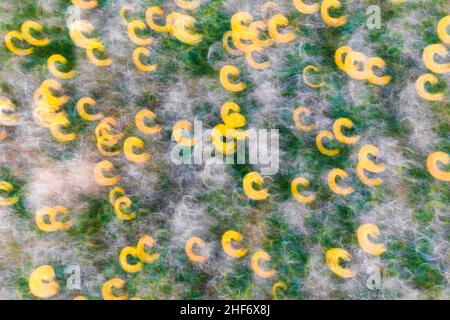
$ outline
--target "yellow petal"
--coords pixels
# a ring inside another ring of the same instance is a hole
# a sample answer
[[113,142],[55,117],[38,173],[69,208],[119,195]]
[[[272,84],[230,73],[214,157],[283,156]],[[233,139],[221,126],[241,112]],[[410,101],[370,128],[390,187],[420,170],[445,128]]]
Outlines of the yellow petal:
[[246,85],[242,82],[234,83],[231,82],[229,78],[230,76],[237,77],[239,76],[240,72],[238,68],[232,65],[227,65],[223,67],[222,67],[220,71],[220,81],[223,87],[227,90],[231,92],[239,92],[245,89]]
[[221,107],[220,113],[221,115],[222,121],[223,121],[227,128],[240,128],[246,125],[246,118],[241,114],[240,113],[240,109],[239,105],[233,102],[225,102]]
[[147,162],[150,158],[150,154],[145,152],[139,154],[135,153],[134,149],[143,149],[144,147],[144,143],[140,138],[134,137],[130,137],[125,140],[124,145],[124,154],[127,159],[131,162],[138,163],[142,163]]
[[360,180],[360,181],[369,186],[378,186],[382,184],[383,182],[384,181],[380,178],[368,178],[365,172],[366,168],[365,169],[364,165],[358,164],[356,169],[357,175]]
[[126,16],[127,14],[127,12],[134,12],[134,11],[133,7],[127,4],[124,4],[120,7],[119,11],[119,15],[121,19],[122,24],[126,26],[128,26],[129,22]]
[[146,118],[151,119],[155,117],[155,114],[151,111],[147,109],[143,108],[145,109],[141,109],[136,115],[135,118],[135,122],[136,126],[141,133],[150,135],[153,134],[160,132],[161,128],[162,127],[158,125],[150,127],[145,124],[145,120]]
[[73,224],[72,220],[67,220],[64,222],[60,221],[62,217],[66,217],[70,215],[68,211],[65,207],[61,206],[57,206],[52,208],[46,207],[41,209],[36,213],[35,217],[35,221],[37,226],[41,231],[48,232],[63,231],[71,227]]
[[242,242],[243,238],[242,234],[236,231],[230,230],[224,233],[221,241],[224,252],[229,256],[234,258],[238,258],[242,257],[246,255],[248,250],[245,248],[241,248],[235,249],[232,245],[232,241],[238,242]]
[[172,130],[172,139],[176,141],[179,144],[183,146],[188,147],[195,145],[195,141],[194,137],[185,137],[185,134],[189,133],[189,135],[192,128],[192,124],[190,121],[186,120],[181,120],[177,122],[176,122]]
[[152,248],[156,243],[152,236],[147,235],[143,235],[139,240],[136,248],[137,250],[137,254],[140,260],[145,263],[150,263],[154,262],[160,257],[160,253],[148,254],[145,250],[145,246]]
[[119,186],[115,186],[110,190],[109,197],[109,201],[113,206],[115,202],[119,197],[125,196],[125,190],[123,187]]
[[264,260],[266,262],[270,261],[270,256],[264,251],[257,251],[252,255],[251,260],[251,266],[256,275],[263,278],[270,278],[274,276],[276,272],[274,269],[264,270],[264,269],[260,264],[260,260]]
[[180,41],[186,44],[194,45],[200,43],[204,37],[202,35],[197,33],[193,33],[191,29],[193,29],[196,22],[195,18],[191,16],[175,12],[171,12],[166,18],[166,24],[168,28],[172,35]]
[[124,133],[120,133],[114,134],[113,126],[114,127],[118,125],[115,119],[111,117],[107,117],[102,119],[100,123],[96,126],[95,131],[95,135],[97,139],[97,143],[100,143],[101,145],[113,147],[118,141],[122,139]]
[[264,54],[264,49],[258,45],[252,44],[245,53],[246,60],[249,65],[254,69],[258,70],[262,70],[266,69],[271,66],[270,65],[270,61],[265,61],[261,63],[255,61],[253,57],[253,53],[256,52],[260,54]]
[[160,33],[169,31],[166,25],[162,26],[155,23],[153,16],[157,15],[162,17],[164,14],[164,10],[159,7],[153,6],[147,9],[145,14],[147,25],[153,30]]
[[352,269],[344,268],[340,265],[340,260],[346,261],[346,262],[350,261],[351,257],[349,253],[345,250],[340,248],[331,248],[326,253],[326,262],[330,270],[337,275],[343,278],[350,278],[355,276],[358,273]]
[[125,286],[125,282],[122,279],[118,278],[114,278],[112,279],[107,281],[103,284],[102,289],[102,295],[104,300],[125,300],[129,297],[128,296],[127,294],[122,294],[124,295],[117,296],[113,293],[113,289],[121,289]]
[[93,99],[89,97],[82,97],[77,103],[76,107],[79,114],[84,120],[91,121],[96,121],[100,120],[104,117],[102,113],[93,114],[87,113],[85,108],[87,104],[88,105],[93,108],[96,104],[96,101]]
[[368,236],[375,237],[379,236],[380,232],[377,226],[373,224],[363,224],[358,228],[357,233],[358,242],[361,248],[366,252],[373,255],[379,255],[383,254],[386,250],[385,246],[381,244],[375,244],[369,240]]
[[328,25],[334,27],[339,27],[343,25],[347,22],[347,15],[340,16],[339,18],[334,18],[330,16],[329,11],[330,8],[338,9],[342,6],[339,0],[325,0],[322,2],[321,9],[321,15],[324,22]]
[[193,249],[195,245],[196,246],[202,247],[201,248],[203,252],[205,248],[205,244],[204,241],[200,238],[195,236],[188,239],[185,246],[185,250],[187,255],[190,260],[196,263],[204,263],[207,259],[207,257],[205,253],[201,255],[196,254]]
[[56,280],[56,276],[53,267],[49,265],[43,265],[33,270],[29,277],[29,288],[32,294],[37,297],[42,298],[49,298],[57,294],[59,290],[59,286]]
[[69,34],[73,42],[79,47],[83,48],[87,48],[91,43],[100,41],[100,37],[88,37],[84,34],[92,33],[96,28],[87,20],[77,20],[69,25]]
[[231,47],[229,43],[230,38],[232,38],[232,31],[228,30],[230,31],[226,31],[223,36],[223,40],[222,42],[223,46],[227,52],[231,55],[237,56],[243,54],[243,52],[238,49],[232,48]]
[[441,74],[450,72],[450,63],[443,63],[443,64],[435,62],[434,56],[437,55],[444,57],[448,57],[448,51],[445,45],[438,43],[440,44],[431,44],[424,48],[423,53],[423,60],[426,68],[435,73]]
[[175,0],[176,5],[181,8],[185,10],[193,10],[199,7],[201,3],[200,0]]
[[425,85],[427,82],[431,85],[436,85],[438,82],[438,78],[433,74],[429,73],[419,76],[415,83],[415,86],[417,94],[422,98],[429,101],[440,101],[444,99],[444,95],[442,92],[438,93],[430,93],[426,90]]
[[68,64],[68,63],[67,59],[63,56],[58,54],[55,54],[50,57],[49,58],[47,62],[49,71],[56,77],[63,80],[72,78],[75,76],[75,72],[73,70],[68,72],[63,72],[58,70],[57,66],[57,62],[64,65]]
[[352,187],[348,187],[344,188],[337,185],[336,178],[339,177],[343,179],[348,177],[348,175],[344,170],[337,168],[331,170],[328,174],[328,179],[327,177],[328,185],[331,190],[337,194],[342,195],[348,195],[354,192],[354,190]]
[[334,136],[338,142],[345,144],[354,144],[358,142],[360,138],[358,137],[360,136],[346,136],[342,131],[342,127],[345,127],[350,129],[355,127],[353,123],[350,119],[346,118],[338,118],[333,124],[333,132]]
[[48,79],[42,82],[40,87],[35,93],[35,102],[37,98],[46,102],[52,106],[55,107],[55,111],[65,104],[66,104],[69,98],[67,95],[57,96],[54,95],[51,90],[57,92],[62,90],[62,85],[57,81],[52,79]]
[[312,70],[317,73],[319,70],[318,68],[312,65],[309,65],[303,69],[303,79],[305,83],[309,86],[313,88],[319,88],[323,86],[324,84],[323,82],[317,83],[312,83],[308,78],[308,74],[310,70]]
[[[236,144],[234,140],[234,137],[226,139],[228,137],[231,137],[232,129],[228,129],[224,124],[219,124],[214,127],[211,133],[211,140],[214,146],[217,150],[223,154],[231,154],[235,153],[236,149]],[[236,130],[232,132],[237,132]]]
[[145,30],[147,25],[143,22],[139,20],[134,20],[129,23],[128,22],[127,29],[128,35],[131,41],[135,44],[143,47],[148,46],[154,42],[153,38],[149,36],[150,37],[144,38],[140,37],[136,34],[136,30]]
[[128,212],[131,207],[132,203],[131,199],[125,196],[121,197],[117,198],[114,203],[114,211],[117,218],[123,221],[128,221],[132,220],[137,217],[137,213],[135,212]]
[[271,38],[275,41],[279,43],[287,43],[293,41],[296,37],[296,36],[293,32],[281,33],[277,30],[279,26],[284,27],[288,26],[289,22],[288,18],[281,14],[277,14],[270,18],[268,22],[268,30]]
[[145,65],[141,60],[142,55],[146,56],[150,56],[150,50],[144,47],[138,47],[133,51],[132,58],[133,61],[138,70],[145,72],[151,72],[157,69],[159,65],[155,64],[149,65]]
[[[8,138],[8,131],[4,128],[2,128],[0,132],[0,141],[2,141]],[[1,199],[0,201],[1,203]]]
[[34,46],[40,46],[38,47],[47,46],[51,41],[49,38],[37,39],[31,34],[31,30],[33,30],[36,32],[41,32],[42,30],[42,26],[38,23],[30,20],[26,20],[22,25],[21,28],[21,32],[23,36],[27,42]]
[[300,119],[300,115],[304,114],[308,115],[311,113],[311,109],[301,106],[297,108],[296,108],[293,113],[293,120],[297,128],[302,131],[308,132],[313,131],[317,129],[317,126],[313,124],[309,125],[305,125]]
[[391,76],[387,75],[382,76],[378,76],[374,74],[373,69],[375,67],[382,69],[385,67],[385,63],[383,59],[379,57],[372,57],[367,59],[366,71],[367,73],[367,80],[371,83],[377,85],[385,85],[391,82]]
[[21,56],[25,56],[29,55],[33,53],[33,48],[22,49],[18,48],[13,42],[13,38],[20,41],[24,41],[25,39],[23,35],[20,32],[16,31],[10,31],[12,32],[8,32],[5,36],[5,44],[8,49],[8,50],[17,55]]
[[254,185],[258,186],[262,188],[264,182],[263,178],[258,172],[254,171],[246,174],[243,179],[243,186],[244,192],[248,198],[252,199],[253,200],[258,201],[266,199],[269,195],[268,191],[267,189],[255,190],[253,186]]
[[383,164],[377,164],[368,158],[369,154],[375,157],[379,154],[379,151],[377,147],[373,145],[367,144],[366,145],[362,146],[358,154],[358,162],[367,170],[374,173],[380,173],[384,171],[385,169],[385,165]]
[[319,132],[316,137],[316,144],[319,151],[321,153],[328,156],[335,156],[339,154],[340,153],[340,149],[339,148],[333,149],[327,149],[323,144],[323,139],[326,138],[329,140],[333,140],[334,138],[333,134],[329,131],[324,131]]
[[70,125],[70,121],[66,118],[64,118],[64,119],[57,122],[51,124],[50,129],[50,131],[54,138],[61,142],[69,142],[74,140],[77,138],[77,134],[73,132],[71,133],[65,133],[61,131],[61,128],[67,127]]
[[16,109],[15,105],[10,99],[6,98],[1,98],[0,96],[0,124],[4,126],[14,126],[18,125],[20,118],[20,116],[14,113]]
[[310,203],[315,200],[315,196],[316,195],[312,194],[308,196],[302,195],[298,190],[298,185],[300,185],[304,187],[309,187],[309,181],[306,179],[302,177],[296,177],[291,183],[291,193],[294,198],[298,201],[305,204]]
[[106,177],[103,172],[106,171],[112,171],[114,168],[113,164],[109,161],[107,160],[103,160],[96,164],[96,165],[94,169],[94,177],[98,184],[102,186],[110,186],[120,181],[120,176],[116,175],[111,177]]
[[230,22],[232,32],[239,35],[241,39],[245,40],[249,40],[251,39],[251,35],[249,33],[249,26],[253,19],[252,15],[249,13],[244,11],[240,11],[236,13],[231,17]]
[[427,168],[430,174],[435,178],[442,181],[449,182],[450,180],[450,171],[446,171],[439,168],[437,164],[438,164],[438,162],[442,163],[444,166],[450,164],[450,158],[449,154],[441,151],[437,151],[437,152],[432,153],[428,156],[427,161]]
[[72,0],[72,3],[76,6],[82,9],[91,9],[95,8],[98,4],[98,1],[96,0]]
[[450,26],[450,15],[448,15],[440,19],[440,20],[437,27],[437,33],[439,38],[442,42],[446,44],[450,44],[450,35],[447,30]]
[[97,143],[97,149],[101,155],[108,157],[115,157],[119,155],[120,154],[120,150],[111,150],[111,147],[104,143],[104,141],[100,141],[98,142]]
[[286,290],[288,289],[286,285],[286,284],[281,281],[277,281],[272,287],[272,296],[274,300],[278,299],[278,295],[277,292],[282,289],[282,290]]
[[259,47],[269,47],[273,45],[274,44],[274,40],[272,38],[268,37],[269,38],[263,40],[259,37],[261,37],[261,31],[267,32],[268,34],[268,26],[266,22],[259,20],[261,21],[256,21],[251,23],[248,30],[251,37],[251,39],[250,39],[254,44],[255,45]]
[[352,78],[358,80],[364,80],[368,78],[367,65],[367,58],[362,52],[352,51],[347,53],[345,60],[344,71]]
[[335,53],[334,58],[336,66],[343,71],[345,71],[346,70],[345,65],[345,60],[342,55],[346,55],[352,51],[352,49],[348,46],[345,45],[338,48]]
[[[0,206],[11,206],[15,204],[19,201],[19,197],[18,196],[10,197],[1,197],[0,195]],[[0,191],[7,193],[11,192],[14,188],[12,184],[6,181],[0,181]]]
[[302,1],[304,0],[293,0],[293,3],[296,9],[300,12],[304,14],[313,14],[318,12],[320,8],[320,4],[318,3],[310,4],[306,4]]
[[128,256],[131,256],[137,259],[138,257],[136,248],[129,246],[122,249],[119,256],[119,262],[122,268],[125,272],[131,273],[135,273],[141,271],[143,267],[143,262],[139,261],[134,264],[130,264],[128,261]]
[[86,54],[89,61],[96,66],[101,67],[106,67],[112,64],[112,60],[110,58],[100,59],[96,57],[94,53],[95,51],[96,50],[101,52],[105,52],[106,50],[103,44],[99,42],[90,42],[86,48]]

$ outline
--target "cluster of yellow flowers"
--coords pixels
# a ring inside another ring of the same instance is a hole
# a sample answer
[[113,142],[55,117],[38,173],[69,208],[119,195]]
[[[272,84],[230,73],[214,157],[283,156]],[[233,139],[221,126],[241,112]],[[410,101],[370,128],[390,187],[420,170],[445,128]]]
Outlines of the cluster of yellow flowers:
[[[279,33],[279,27],[287,27],[290,21],[283,15],[279,13],[267,17],[261,20],[253,21],[253,17],[249,12],[241,11],[233,15],[230,22],[232,29],[224,33],[223,40],[223,46],[228,53],[233,56],[244,55],[249,66],[257,70],[267,69],[270,65],[270,61],[260,62],[255,61],[253,54],[257,52],[260,56],[264,54],[264,48],[272,46],[276,43],[288,43],[294,40],[296,37],[294,33],[290,31],[283,33]],[[261,7],[263,15],[269,13],[269,10],[278,11],[277,4],[269,0]],[[229,43],[230,39],[235,48],[232,48]]]
[[33,36],[31,30],[35,33],[41,33],[43,28],[39,23],[30,20],[26,20],[21,26],[20,31],[11,31],[5,35],[5,44],[8,49],[13,53],[20,56],[24,56],[31,55],[34,51],[33,47],[21,48],[16,45],[15,41],[20,42],[26,41],[29,45],[38,47],[42,47],[46,46],[50,44],[51,40],[47,38],[40,39]]
[[[374,72],[373,68],[383,69],[385,66],[385,61],[379,57],[371,57],[367,58],[363,53],[353,50],[347,46],[342,46],[335,51],[335,62],[339,69],[347,73],[347,75],[356,80],[367,80],[369,83],[377,85],[385,85],[391,82],[391,76],[387,75],[381,76],[377,76]],[[342,58],[345,54],[345,59]]]
[[68,142],[76,139],[77,135],[76,133],[66,133],[60,130],[65,127],[69,127],[71,123],[66,114],[62,109],[68,101],[69,97],[66,95],[55,96],[53,92],[61,92],[63,86],[59,82],[53,79],[46,79],[34,93],[34,102],[33,111],[34,121],[41,126],[49,129],[54,138],[62,142]]
[[[450,34],[447,33],[447,29],[450,25],[450,15],[447,15],[440,20],[437,27],[437,34],[442,43],[431,44],[424,48],[423,53],[423,61],[426,68],[432,72],[439,74],[444,74],[450,72],[450,63],[437,63],[434,59],[435,55],[446,57],[448,56],[448,51],[445,45],[450,45]],[[444,99],[444,93],[441,92],[437,93],[432,93],[428,92],[425,86],[428,82],[431,85],[435,85],[438,83],[438,79],[433,73],[426,73],[418,77],[415,84],[417,94],[423,99],[431,101],[440,101]]]
[[[423,53],[423,61],[426,68],[432,72],[439,74],[450,73],[450,63],[437,63],[434,59],[435,55],[443,57],[447,57],[449,52],[445,46],[450,44],[450,35],[447,30],[450,25],[450,15],[447,15],[438,21],[437,30],[437,34],[442,43],[431,44],[424,48]],[[447,182],[450,181],[450,173],[439,168],[437,164],[439,161],[444,166],[450,164],[450,157],[448,153],[441,151],[437,151],[432,153],[428,156],[426,165],[429,172],[436,179]],[[427,82],[431,85],[436,85],[438,81],[437,77],[431,73],[427,73],[422,75],[417,79],[415,84],[416,90],[419,96],[426,100],[433,101],[442,101],[444,98],[444,92],[434,93],[428,92],[425,86]]]
[[[325,256],[326,262],[330,270],[337,275],[343,278],[350,278],[356,276],[357,271],[351,268],[346,268],[341,266],[340,263],[341,260],[347,262],[351,261],[351,256],[345,249],[339,248],[332,248],[327,251]],[[379,236],[380,232],[377,226],[373,224],[363,224],[358,228],[357,233],[357,237],[359,245],[363,251],[373,255],[379,255],[383,254],[386,250],[385,246],[381,244],[377,244],[369,240],[368,236],[375,237]]]
[[87,20],[74,20],[69,26],[69,34],[71,38],[75,45],[81,48],[85,49],[88,60],[93,64],[98,67],[109,67],[112,63],[112,58],[100,57],[100,58],[96,56],[95,52],[105,53],[106,49],[99,37],[89,37],[85,35],[95,32],[95,28],[92,23]]
[[[125,135],[113,128],[119,126],[115,118],[109,117],[102,119],[95,129],[95,133],[98,151],[104,156],[109,157],[115,157],[119,155],[122,149],[116,147]],[[126,193],[124,187],[116,186],[110,190],[109,200],[114,209],[117,218],[121,220],[128,221],[134,219],[137,214],[131,210],[132,202],[130,198],[125,195]],[[144,149],[144,141],[140,138],[132,136],[126,138],[123,144],[123,152],[126,159],[131,162],[136,163],[144,163],[150,160],[150,154],[146,152],[138,153],[134,149]],[[114,166],[112,162],[108,160],[102,160],[94,167],[94,176],[98,184],[102,186],[112,186],[119,182],[121,178],[119,174],[113,175]],[[135,115],[135,123],[138,130],[144,134],[157,134],[161,129],[159,125],[149,126],[145,123],[145,119],[151,119],[155,117],[154,113],[147,109],[143,108]]]
[[347,14],[339,17],[333,17],[328,13],[331,8],[335,9],[339,9],[343,6],[339,0],[324,0],[321,4],[317,3],[309,4],[304,3],[302,0],[293,0],[293,4],[298,11],[304,14],[316,14],[320,9],[320,13],[323,20],[328,26],[335,27],[339,27],[343,25],[347,22]]
[[[119,262],[122,268],[125,272],[134,273],[141,271],[144,264],[153,263],[160,257],[160,253],[148,253],[146,247],[151,249],[156,245],[156,241],[150,235],[143,235],[139,239],[136,247],[128,246],[121,250],[119,256]],[[47,298],[57,294],[59,287],[53,267],[46,264],[35,269],[29,276],[29,287],[33,295],[42,298]],[[230,257],[237,259],[244,257],[247,253],[248,249],[244,247],[236,248],[235,243],[243,242],[243,237],[241,233],[233,230],[229,230],[223,234],[221,241],[224,252]],[[193,236],[186,241],[185,249],[187,257],[194,263],[203,263],[208,260],[208,256],[205,250],[205,243],[201,238]],[[269,278],[275,275],[276,271],[273,269],[266,269],[261,265],[261,261],[270,262],[270,256],[264,251],[259,250],[254,252],[251,257],[251,266],[256,275],[263,278]],[[113,293],[113,289],[120,289],[125,286],[125,282],[119,278],[114,278],[105,282],[102,287],[102,295],[105,300],[123,300],[128,299],[128,295],[125,294],[118,296]],[[46,210],[52,213],[65,208],[52,208]],[[128,258],[130,256],[138,260],[133,264],[129,262]],[[76,296],[74,300],[82,300],[87,299],[83,296]],[[281,283],[277,283],[273,290],[279,287],[286,287]]]
[[57,207],[50,208],[46,207],[41,209],[36,213],[35,220],[37,226],[41,231],[48,232],[62,231],[70,228],[73,224],[72,220],[63,219],[66,218],[70,215],[68,211],[65,207],[61,206],[55,206]]
[[[238,130],[246,125],[246,120],[245,116],[240,113],[240,109],[239,105],[233,102],[227,102],[222,105],[220,113],[222,118],[223,124],[219,124],[214,127],[212,131],[212,142],[216,149],[223,154],[231,154],[235,153],[236,149],[236,144],[235,140],[244,140],[248,135],[247,131]],[[230,135],[233,140],[225,142],[222,140],[227,137]]]
[[[155,22],[154,17],[156,15],[161,17],[164,16],[164,9],[154,6],[147,9],[146,14],[146,21],[148,26],[153,30],[159,33],[169,33],[177,39],[185,44],[194,45],[199,43],[203,40],[203,35],[193,32],[192,30],[195,25],[196,21],[194,17],[184,13],[176,12],[172,12],[167,15],[165,19],[165,25],[160,25]],[[191,2],[192,6],[187,5],[187,1],[177,1],[177,3],[182,9],[189,10],[195,9],[200,5],[199,1]]]
[[[160,253],[147,253],[146,246],[151,249],[156,245],[156,241],[150,235],[143,235],[139,239],[136,247],[130,246],[125,247],[120,251],[119,258],[119,263],[124,271],[130,273],[136,273],[143,269],[144,264],[153,263],[160,257]],[[42,298],[54,296],[58,291],[59,286],[55,278],[54,270],[51,266],[45,265],[34,270],[30,276],[29,281],[30,290],[35,295]],[[386,251],[384,245],[373,243],[367,236],[375,237],[379,236],[380,232],[377,226],[372,224],[363,224],[358,228],[357,233],[358,242],[361,248],[366,252],[373,255],[379,255]],[[349,261],[351,257],[349,253],[345,250],[340,248],[331,248],[326,253],[326,261],[331,271],[344,278],[354,277],[357,273],[354,269],[345,268],[340,265],[340,260]],[[222,236],[221,243],[223,251],[230,257],[235,259],[239,259],[247,255],[249,249],[242,246],[236,246],[237,243],[241,243],[244,239],[242,234],[234,230],[228,230]],[[205,243],[201,238],[194,236],[186,240],[185,250],[187,257],[194,263],[202,264],[208,260],[208,255],[205,247]],[[268,269],[261,264],[262,261],[269,263],[271,259],[268,253],[261,250],[256,250],[252,255],[250,259],[251,267],[257,276],[264,278],[272,278],[276,273],[276,269]],[[121,278],[114,278],[105,282],[102,287],[102,295],[104,299],[111,300],[121,300],[128,299],[128,294],[123,294],[118,296],[113,293],[113,288],[122,290],[126,283]],[[273,296],[276,297],[276,291],[280,289],[286,289],[286,285],[282,282],[278,281],[272,287]],[[133,257],[137,261],[134,263],[130,263],[127,257]],[[84,296],[76,296],[75,300],[86,299]]]
[[150,56],[150,50],[146,47],[151,45],[153,43],[154,39],[150,36],[146,38],[140,37],[137,35],[136,30],[146,30],[146,24],[139,20],[133,20],[129,22],[126,17],[126,12],[133,12],[133,8],[126,4],[121,7],[120,11],[121,21],[127,28],[128,35],[131,41],[135,44],[140,46],[133,51],[132,58],[133,62],[138,70],[145,72],[152,72],[158,68],[157,64],[148,65],[144,64],[141,60],[141,56]]

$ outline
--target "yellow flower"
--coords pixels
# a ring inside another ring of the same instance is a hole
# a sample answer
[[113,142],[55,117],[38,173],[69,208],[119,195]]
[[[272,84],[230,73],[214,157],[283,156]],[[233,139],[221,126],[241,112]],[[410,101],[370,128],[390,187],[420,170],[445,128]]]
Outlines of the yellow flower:
[[277,272],[273,269],[265,270],[264,269],[260,264],[260,260],[264,260],[266,262],[270,261],[271,258],[270,258],[269,254],[264,251],[257,251],[252,255],[251,260],[251,266],[256,275],[263,278],[269,278],[273,277],[276,273]]
[[49,265],[42,265],[34,270],[29,277],[29,288],[32,294],[37,297],[42,298],[49,298],[57,294],[59,290],[59,285],[58,285],[53,267]]
[[202,248],[202,250],[204,250],[205,244],[203,240],[200,238],[195,236],[188,239],[185,246],[185,250],[187,255],[190,260],[196,263],[203,263],[207,260],[207,256],[205,254],[199,255],[195,253],[194,252],[193,248],[194,246],[198,246]]
[[267,189],[255,190],[253,186],[254,185],[255,185],[262,188],[263,184],[263,178],[258,172],[254,171],[254,172],[247,173],[244,177],[243,182],[243,186],[244,192],[248,198],[252,199],[253,200],[258,201],[266,199],[269,195],[268,191]]
[[239,258],[244,256],[246,255],[248,250],[244,248],[235,249],[232,245],[232,241],[238,242],[242,242],[243,238],[242,234],[236,231],[230,230],[224,233],[222,237],[222,247],[226,254],[231,257],[235,258]]
[[350,261],[351,257],[349,253],[345,250],[340,248],[331,248],[326,253],[326,262],[330,270],[337,275],[343,278],[349,278],[354,277],[357,273],[355,270],[344,268],[340,265],[340,260],[346,261]]

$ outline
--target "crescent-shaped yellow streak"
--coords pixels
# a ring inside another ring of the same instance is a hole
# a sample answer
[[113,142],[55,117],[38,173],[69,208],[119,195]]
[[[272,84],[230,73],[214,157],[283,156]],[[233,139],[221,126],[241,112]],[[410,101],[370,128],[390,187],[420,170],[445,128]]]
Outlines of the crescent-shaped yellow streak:
[[248,173],[244,176],[243,181],[243,186],[244,192],[248,198],[249,198],[256,201],[264,200],[265,199],[269,196],[268,189],[255,190],[253,186],[254,185],[258,185],[256,186],[262,187],[264,182],[263,178],[258,172],[254,171],[249,173]]
[[361,248],[366,252],[373,255],[379,255],[383,254],[386,250],[385,246],[382,244],[375,244],[369,240],[368,236],[377,237],[379,236],[380,232],[377,226],[373,224],[363,224],[358,228],[357,232],[357,236],[358,242]]
[[450,163],[450,158],[449,154],[441,151],[437,151],[437,152],[432,153],[428,156],[427,161],[427,168],[430,174],[435,178],[441,181],[449,182],[450,180],[450,171],[445,171],[441,169],[440,170],[436,163],[440,162],[444,165],[449,165]]
[[350,261],[351,256],[346,250],[339,248],[331,248],[326,253],[326,262],[330,270],[337,275],[343,278],[350,278],[356,276],[357,272],[355,270],[344,268],[340,265],[340,260],[346,261]]
[[271,259],[269,255],[269,254],[264,251],[257,251],[252,255],[251,260],[251,266],[256,275],[263,278],[269,278],[273,277],[276,273],[277,272],[273,269],[265,270],[260,266],[260,260],[263,260],[267,262]]

